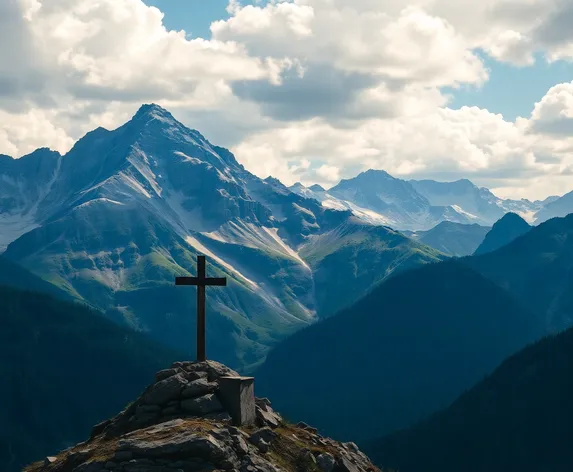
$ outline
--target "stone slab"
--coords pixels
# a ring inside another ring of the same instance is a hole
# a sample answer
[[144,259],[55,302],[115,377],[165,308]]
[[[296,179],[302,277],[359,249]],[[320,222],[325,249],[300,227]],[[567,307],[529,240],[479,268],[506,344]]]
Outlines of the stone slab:
[[256,418],[256,414],[254,390],[254,377],[231,376],[219,377],[219,394],[221,402],[226,411],[232,416],[234,426],[249,426],[255,424]]

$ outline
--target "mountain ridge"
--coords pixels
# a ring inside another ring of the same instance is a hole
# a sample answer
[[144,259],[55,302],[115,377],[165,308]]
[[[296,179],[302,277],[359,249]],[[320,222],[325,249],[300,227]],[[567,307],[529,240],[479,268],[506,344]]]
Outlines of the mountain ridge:
[[345,209],[351,210],[360,220],[373,224],[390,226],[401,231],[428,231],[442,222],[447,221],[463,224],[478,224],[484,226],[491,226],[507,212],[516,212],[532,220],[536,218],[535,214],[543,209],[544,205],[550,203],[554,198],[532,202],[526,199],[518,200],[504,200],[497,197],[488,189],[478,187],[466,178],[451,182],[439,182],[431,180],[406,180],[394,178],[387,171],[370,169],[352,178],[344,179],[338,184],[328,190],[314,187],[306,187],[299,182],[290,187],[292,191],[306,197],[316,199],[328,208]]
[[[42,277],[75,298],[105,312],[114,321],[151,334],[156,340],[191,354],[195,343],[188,334],[194,330],[194,296],[174,287],[174,276],[194,274],[196,254],[208,256],[208,273],[229,278],[227,289],[209,289],[207,337],[214,354],[225,363],[239,369],[251,368],[262,361],[267,350],[279,340],[323,316],[316,301],[324,296],[317,291],[312,269],[298,252],[314,236],[334,231],[353,217],[351,212],[328,209],[315,200],[296,195],[275,179],[259,179],[237,162],[231,152],[211,144],[197,131],[186,128],[167,111],[155,105],[143,105],[130,121],[112,131],[101,128],[86,134],[62,157],[46,181],[45,190],[28,204],[35,212],[18,213],[22,206],[10,211],[11,218],[29,221],[29,225],[8,244],[4,256]],[[397,258],[411,253],[418,263],[423,263],[434,251],[428,247],[404,245],[404,250],[394,252]],[[378,247],[390,255],[382,240],[387,235],[381,231]],[[351,284],[356,275],[350,271],[340,274]],[[328,284],[322,284],[320,290],[330,290]],[[0,216],[7,210],[0,206]]]

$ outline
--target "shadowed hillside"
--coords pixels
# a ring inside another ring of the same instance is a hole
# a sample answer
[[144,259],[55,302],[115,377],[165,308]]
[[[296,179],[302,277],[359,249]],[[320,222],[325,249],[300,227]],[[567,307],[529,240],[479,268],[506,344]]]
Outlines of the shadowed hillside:
[[322,322],[297,333],[273,350],[257,375],[257,388],[260,393],[272,399],[275,405],[291,419],[308,421],[332,437],[360,441],[404,427],[449,404],[465,389],[470,387],[493,369],[506,357],[542,335],[543,327],[538,318],[520,305],[502,289],[456,261],[447,261],[400,274],[391,278],[353,306]]
[[510,292],[516,299],[539,315],[549,330],[559,331],[571,326],[573,322],[573,214],[563,218],[555,218],[535,227],[509,244],[493,252],[478,256],[463,259],[464,263]]
[[57,300],[46,295],[0,287],[0,376],[3,386],[0,390],[0,470],[7,472],[19,471],[25,464],[73,444],[88,436],[92,425],[118,412],[124,404],[134,398],[151,379],[154,373],[176,359],[176,354],[149,341],[141,335],[119,327],[83,306]]
[[374,459],[381,465],[398,468],[401,472],[503,472],[507,471],[534,472],[544,471],[564,472],[573,470],[573,449],[570,444],[573,434],[573,329],[544,339],[508,359],[490,376],[462,396],[448,408],[410,429],[373,443],[369,448]]

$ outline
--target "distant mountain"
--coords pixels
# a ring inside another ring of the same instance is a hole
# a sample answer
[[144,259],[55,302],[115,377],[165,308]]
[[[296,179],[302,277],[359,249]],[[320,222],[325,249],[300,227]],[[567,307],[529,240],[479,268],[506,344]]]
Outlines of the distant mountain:
[[563,472],[573,470],[573,455],[570,449],[573,430],[573,329],[561,334],[544,339],[508,359],[491,375],[464,394],[449,407],[411,428],[372,443],[369,449],[373,458],[380,465],[405,472],[500,472],[504,471],[537,472],[542,471]]
[[462,262],[496,283],[508,291],[518,300],[539,315],[549,330],[556,331],[573,326],[573,214],[564,218],[554,218],[532,229],[524,235],[494,252],[463,259]]
[[479,188],[467,179],[451,182],[438,182],[430,180],[410,181],[395,178],[382,170],[368,170],[351,179],[342,180],[339,184],[327,191],[320,187],[307,187],[298,183],[289,188],[299,195],[318,200],[327,208],[351,210],[362,221],[389,226],[402,231],[427,231],[444,221],[448,221],[463,224],[478,224],[482,226],[490,226],[508,212],[512,211],[529,218],[549,201],[505,200],[499,198],[486,188]]
[[445,221],[433,228],[427,231],[412,232],[407,235],[422,243],[451,256],[465,256],[473,254],[476,249],[483,241],[490,228],[476,224],[469,225]]
[[314,199],[321,203],[323,207],[335,210],[350,212],[361,221],[366,224],[389,226],[392,224],[395,228],[394,222],[388,217],[371,209],[360,206],[354,202],[341,199],[334,196],[327,191],[322,187],[318,185],[314,185],[310,187],[306,187],[299,182],[288,188],[293,192],[306,198]]
[[530,215],[542,208],[544,202],[538,201],[532,202],[526,199],[518,200],[504,200],[496,196],[489,189],[478,187],[465,178],[454,182],[438,182],[430,180],[409,181],[418,192],[427,198],[431,205],[440,206],[451,206],[456,209],[476,217],[476,222],[490,226],[508,212],[514,212],[526,216]]
[[364,441],[407,426],[453,401],[461,392],[475,384],[509,355],[544,334],[543,323],[498,286],[456,261],[447,261],[404,272],[390,278],[354,305],[325,320],[297,333],[276,347],[256,374],[258,392],[273,399],[273,404],[293,421],[303,420],[313,424],[326,434],[346,440]]
[[550,198],[540,210],[535,213],[534,218],[535,223],[538,224],[546,221],[552,218],[559,217],[564,217],[572,213],[573,213],[573,192],[570,192],[559,198]]
[[61,161],[60,153],[43,148],[36,151],[20,159],[14,159],[4,155],[0,155],[0,254],[4,251],[9,243],[37,226],[36,216],[39,202],[46,196],[58,172]]
[[470,223],[474,218],[450,206],[433,206],[428,199],[418,192],[410,182],[395,178],[383,171],[369,170],[352,179],[343,180],[336,186],[330,189],[327,193],[343,201],[347,201],[366,209],[373,211],[383,216],[388,221],[388,225],[397,229],[429,229],[438,223],[445,220]]
[[[341,283],[369,290],[362,275],[352,270],[342,271],[337,279],[316,281],[311,265],[301,257],[301,250],[317,236],[336,233],[349,221],[355,222],[351,210],[330,210],[316,200],[299,196],[272,177],[262,180],[246,170],[228,150],[213,145],[197,131],[186,128],[166,110],[156,105],[143,105],[131,120],[112,132],[99,127],[79,140],[64,157],[44,149],[17,160],[6,157],[0,158],[0,181],[10,184],[0,186],[0,231],[7,246],[4,256],[66,292],[70,296],[100,310],[117,322],[146,332],[163,343],[190,354],[194,353],[195,301],[194,290],[174,286],[174,276],[194,274],[196,254],[208,256],[208,274],[229,277],[228,288],[208,288],[207,354],[243,371],[251,369],[263,360],[269,348],[285,337],[321,318],[321,302]],[[410,268],[416,259],[423,263],[431,249],[421,249],[420,257],[406,257],[406,252],[386,250],[385,231],[371,233],[370,245],[355,245],[355,261],[374,257],[372,247],[381,247],[387,268],[398,269],[404,256],[404,265]],[[333,297],[329,313],[338,309],[334,300],[347,301],[346,297]],[[349,299],[353,301],[364,291],[355,291]]]
[[313,184],[315,185],[312,185],[308,188],[313,192],[326,192],[326,190],[321,186],[317,184]]
[[170,365],[178,357],[175,353],[152,342],[141,335],[120,327],[81,305],[64,302],[46,295],[0,287],[0,374],[2,381],[0,392],[0,470],[7,472],[19,472],[28,463],[42,458],[86,438],[90,433],[92,425],[116,413],[148,384],[156,371]]
[[520,236],[530,231],[531,227],[525,220],[515,213],[507,213],[497,222],[493,226],[490,232],[485,237],[481,245],[476,249],[475,254],[478,255],[494,251],[508,244]]

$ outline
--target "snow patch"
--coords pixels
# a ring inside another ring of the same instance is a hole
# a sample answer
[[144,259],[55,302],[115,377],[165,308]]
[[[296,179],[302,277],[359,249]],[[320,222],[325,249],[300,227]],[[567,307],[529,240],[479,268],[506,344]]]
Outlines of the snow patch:
[[90,206],[97,203],[108,203],[110,204],[123,206],[125,204],[111,199],[102,197],[103,198],[97,198],[81,204],[75,207],[74,210],[85,207]]
[[457,205],[451,205],[451,206],[457,213],[467,217],[474,220],[478,220],[481,219],[477,216],[464,210],[463,208]]
[[144,188],[142,184],[133,177],[124,172],[121,172],[118,174],[121,181],[122,181],[138,193],[145,196],[146,198],[151,199],[152,197],[150,193]]
[[188,162],[197,165],[203,164],[203,161],[200,160],[196,158],[192,157],[189,156],[184,153],[179,151],[175,151],[174,154],[178,156],[183,157],[185,162]]

